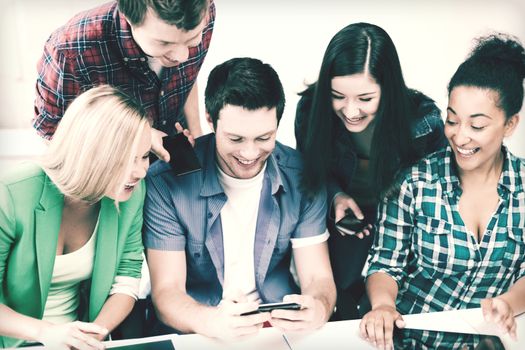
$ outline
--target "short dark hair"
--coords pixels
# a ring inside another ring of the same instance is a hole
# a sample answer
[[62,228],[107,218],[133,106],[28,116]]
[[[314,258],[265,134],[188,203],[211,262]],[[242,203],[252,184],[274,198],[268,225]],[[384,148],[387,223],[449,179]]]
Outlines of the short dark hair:
[[217,66],[210,72],[205,91],[205,107],[212,120],[214,127],[216,127],[220,111],[227,105],[239,106],[251,111],[265,107],[269,109],[276,108],[277,122],[279,123],[284,110],[285,100],[284,90],[278,75],[274,69],[269,65],[257,59],[244,57],[246,58],[233,58]]
[[415,113],[415,108],[411,100],[411,93],[405,83],[396,48],[388,33],[379,26],[368,23],[353,23],[340,30],[330,41],[324,55],[317,82],[309,87],[303,94],[313,94],[312,106],[306,121],[302,123],[298,134],[304,141],[305,167],[302,186],[309,192],[316,192],[329,178],[333,153],[335,132],[339,119],[335,116],[332,105],[331,80],[335,77],[367,73],[381,86],[381,96],[375,118],[375,126],[370,157],[371,178],[375,188],[382,192],[391,185],[399,168],[414,161],[414,153],[411,146],[411,126]]
[[144,18],[148,8],[150,8],[157,14],[159,18],[168,23],[176,26],[180,29],[188,31],[193,29],[199,25],[205,15],[210,0],[118,0],[118,6],[119,10],[128,20],[131,24],[137,26],[143,23]]
[[524,48],[517,38],[501,33],[497,33],[476,39],[476,45],[468,57],[458,68],[451,80],[448,86],[448,94],[457,86],[466,86],[475,87],[492,90],[498,94],[497,105],[505,114],[507,119],[518,113],[521,109],[523,103],[524,93],[523,83],[525,76],[525,52]]

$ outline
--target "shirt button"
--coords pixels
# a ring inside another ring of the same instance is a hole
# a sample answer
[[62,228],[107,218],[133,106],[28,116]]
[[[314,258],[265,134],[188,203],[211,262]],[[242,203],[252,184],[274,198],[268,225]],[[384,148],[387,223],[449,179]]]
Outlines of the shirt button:
[[161,125],[165,126],[167,123],[167,121],[166,120],[162,120],[161,123]]
[[140,60],[141,61],[143,62],[147,60],[143,57],[141,57]]
[[194,253],[194,257],[197,258],[201,257],[200,256],[200,253]]
[[164,96],[165,93],[164,90],[161,90],[160,93],[161,96]]
[[126,62],[130,61],[129,60],[129,58],[125,57],[122,59]]
[[214,215],[210,212],[208,212],[207,217],[210,218]]

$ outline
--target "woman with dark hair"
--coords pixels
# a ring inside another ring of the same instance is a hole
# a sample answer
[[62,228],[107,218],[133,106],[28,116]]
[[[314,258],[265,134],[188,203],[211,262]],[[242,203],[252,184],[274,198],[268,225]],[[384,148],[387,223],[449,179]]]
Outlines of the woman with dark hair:
[[[341,318],[358,318],[357,310],[348,291],[362,280],[361,274],[372,240],[372,224],[375,220],[378,199],[394,189],[392,183],[398,171],[446,144],[440,112],[432,100],[421,93],[407,88],[404,81],[396,49],[389,35],[381,27],[366,23],[355,23],[344,28],[333,37],[326,50],[317,82],[304,91],[297,108],[295,131],[298,149],[304,154],[305,169],[302,181],[306,191],[314,193],[327,183],[330,214],[328,224],[331,234],[329,242],[334,275],[338,288],[339,297],[337,310]],[[347,214],[353,215],[367,224],[360,232],[339,231],[334,224]]]
[[[525,48],[514,39],[501,34],[482,38],[468,59],[461,64],[449,83],[449,100],[444,132],[449,142],[449,147],[428,156],[410,169],[402,180],[398,194],[383,201],[366,284],[372,310],[365,315],[361,323],[361,334],[382,348],[391,348],[393,326],[404,327],[402,315],[417,313],[482,307],[485,320],[495,322],[503,332],[516,339],[515,316],[525,312],[525,161],[511,154],[503,144],[504,139],[513,133],[518,123],[524,95],[523,83],[525,76]],[[457,349],[468,343],[478,341],[470,337],[451,338],[440,333],[432,335],[426,331],[402,330],[401,348],[419,349],[434,348]]]

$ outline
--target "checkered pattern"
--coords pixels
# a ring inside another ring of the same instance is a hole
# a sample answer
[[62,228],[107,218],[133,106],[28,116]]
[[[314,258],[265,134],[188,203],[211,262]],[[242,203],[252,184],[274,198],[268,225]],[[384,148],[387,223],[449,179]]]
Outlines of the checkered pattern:
[[[397,281],[399,288],[397,307],[402,314],[407,314],[479,307],[481,299],[499,295],[507,291],[512,284],[525,275],[525,246],[524,239],[525,217],[525,195],[523,183],[525,179],[525,161],[514,156],[503,147],[505,159],[497,190],[500,198],[498,206],[487,226],[486,231],[479,242],[467,231],[458,211],[458,203],[462,192],[459,179],[454,168],[452,150],[448,147],[431,155],[411,168],[403,182],[398,197],[388,200],[381,204],[377,235],[371,253],[368,275],[381,271],[388,274]],[[434,348],[439,339],[427,339]]]
[[189,60],[173,68],[164,68],[160,78],[148,66],[147,57],[133,39],[130,26],[118,10],[116,1],[78,14],[67,23],[52,33],[45,45],[43,54],[37,65],[38,77],[36,87],[35,114],[33,125],[41,136],[51,139],[65,111],[74,98],[82,92],[100,84],[108,84],[119,87],[141,103],[154,123],[154,127],[169,133],[174,133],[174,124],[178,121],[186,125],[183,113],[183,107],[189,93],[194,84],[209,47],[213,31],[215,16],[215,5],[211,1],[208,13],[207,24],[203,31],[203,38],[198,46],[189,49]]

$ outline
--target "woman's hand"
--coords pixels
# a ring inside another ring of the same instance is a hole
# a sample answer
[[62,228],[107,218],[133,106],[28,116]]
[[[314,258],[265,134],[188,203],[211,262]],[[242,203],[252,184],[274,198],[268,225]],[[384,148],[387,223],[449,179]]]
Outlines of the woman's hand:
[[362,337],[377,347],[383,349],[393,349],[393,336],[394,324],[399,328],[403,328],[405,325],[404,321],[401,315],[394,306],[384,305],[380,305],[366,314],[361,321],[360,326],[360,333]]
[[512,339],[517,340],[516,324],[514,316],[514,312],[511,307],[503,298],[496,297],[494,298],[482,299],[481,304],[482,312],[484,317],[487,322],[492,322],[498,325],[498,326],[504,334],[508,333]]
[[[341,192],[335,195],[333,202],[335,217],[335,222],[337,222],[343,218],[346,214],[348,210],[352,211],[357,219],[362,220],[364,219],[364,215],[363,215],[361,210],[355,201],[350,196],[343,192]],[[369,236],[373,225],[368,224],[361,232],[356,232],[355,235],[362,240],[365,236]],[[349,233],[338,230],[339,233],[344,236]]]
[[101,337],[98,339],[103,339],[108,335],[108,330],[93,323],[88,323],[77,321],[59,325],[49,324],[44,326],[41,330],[37,340],[47,348],[51,349],[64,350],[76,349],[81,350],[102,350],[106,347],[94,337]]

